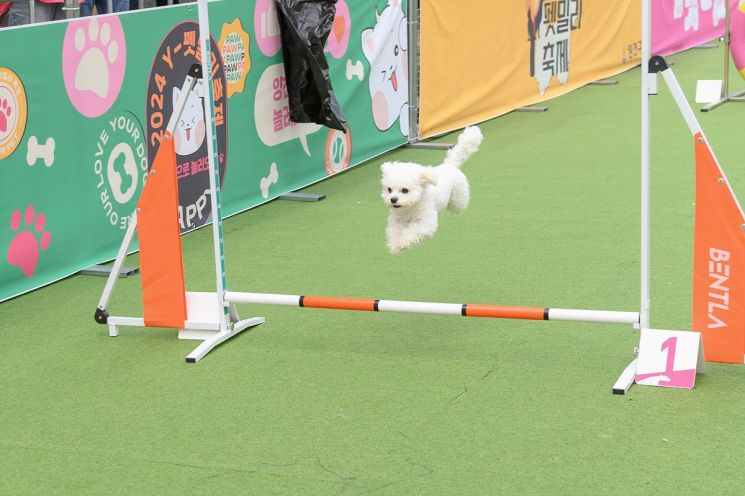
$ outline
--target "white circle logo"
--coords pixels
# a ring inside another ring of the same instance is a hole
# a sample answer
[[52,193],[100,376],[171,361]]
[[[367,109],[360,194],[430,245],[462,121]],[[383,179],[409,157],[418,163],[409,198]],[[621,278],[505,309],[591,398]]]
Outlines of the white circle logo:
[[96,176],[98,195],[103,212],[109,224],[123,230],[127,229],[136,205],[141,190],[147,178],[148,163],[147,152],[142,125],[133,113],[124,111],[106,119],[106,123],[99,133],[92,158],[93,171]]
[[110,153],[107,166],[107,178],[114,198],[119,204],[126,203],[132,199],[137,188],[137,184],[139,175],[133,150],[128,143],[118,143]]

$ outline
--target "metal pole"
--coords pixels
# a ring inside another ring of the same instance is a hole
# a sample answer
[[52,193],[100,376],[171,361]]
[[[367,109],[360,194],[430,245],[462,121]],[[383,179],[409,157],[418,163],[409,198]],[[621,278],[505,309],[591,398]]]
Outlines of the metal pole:
[[[650,183],[650,132],[651,126],[650,103],[650,85],[649,62],[651,55],[651,17],[650,0],[642,0],[642,38],[641,87],[641,287],[640,328],[649,328],[650,322]],[[653,80],[656,84],[656,75],[652,74]]]
[[539,106],[529,105],[527,106],[519,107],[515,109],[514,108],[514,112],[526,112],[535,113],[544,112],[548,110],[548,107],[543,106]]
[[[649,74],[649,64],[651,56],[651,17],[650,0],[642,0],[642,42],[641,83],[641,249],[640,264],[641,268],[640,289],[640,310],[638,327],[642,329],[649,328],[650,324],[650,177],[650,131],[651,127],[650,100],[650,95],[656,94],[657,88],[656,74]],[[612,387],[612,394],[624,395],[634,383],[638,358],[635,357],[622,372]]]
[[726,14],[725,16],[724,47],[724,76],[721,97],[723,100],[729,96],[729,76],[730,54],[731,26],[730,27],[731,11],[731,5],[730,0],[725,1],[725,10]]
[[220,307],[219,316],[220,332],[228,332],[229,310],[224,298],[227,285],[224,254],[219,168],[217,153],[216,128],[214,116],[213,83],[211,68],[211,62],[212,58],[207,0],[198,0],[198,11],[201,52],[203,91],[205,115],[210,124],[206,126],[210,184],[211,202],[217,297]]
[[74,0],[65,0],[64,3],[63,9],[65,12],[65,18],[68,19],[79,17],[79,3]]
[[446,150],[452,148],[453,144],[447,143],[419,142],[419,136],[420,132],[419,123],[420,89],[420,43],[421,33],[420,0],[409,0],[407,5],[408,33],[408,62],[409,84],[408,94],[409,106],[409,121],[408,142],[406,146],[414,148]]
[[745,217],[745,213],[742,208],[730,184],[720,166],[705,136],[702,128],[696,117],[694,112],[685,95],[677,79],[674,75],[672,69],[668,68],[662,71],[663,78],[668,86],[675,101],[693,137],[695,137],[698,143],[704,143],[714,159],[719,170],[720,177],[719,182],[728,188],[733,201],[737,206],[741,216]]
[[419,0],[408,0],[407,11],[408,9],[408,48],[409,98],[409,134],[408,139],[411,144],[419,139],[419,128],[418,124],[419,112],[419,73],[420,59],[419,55],[420,29]]
[[[651,9],[650,0],[642,0],[642,49],[641,72],[641,207],[640,294],[640,309],[638,325],[640,329],[649,328],[650,324],[650,156],[650,128],[651,124],[650,103],[650,94],[656,93],[657,86],[656,74],[652,74],[650,80],[649,65],[651,54]],[[612,394],[624,395],[634,383],[638,358],[634,357],[612,386]]]
[[29,0],[29,20],[30,24],[34,24],[36,22],[35,19],[36,19],[35,12],[35,0]]
[[137,222],[137,210],[135,210],[131,217],[129,225],[119,249],[112,268],[99,301],[95,315],[95,320],[100,323],[106,323],[106,319],[108,315],[106,311],[110,299],[113,294],[119,273],[122,267],[135,234]]
[[107,12],[105,13],[112,13],[113,11],[113,0],[107,0],[106,4]]

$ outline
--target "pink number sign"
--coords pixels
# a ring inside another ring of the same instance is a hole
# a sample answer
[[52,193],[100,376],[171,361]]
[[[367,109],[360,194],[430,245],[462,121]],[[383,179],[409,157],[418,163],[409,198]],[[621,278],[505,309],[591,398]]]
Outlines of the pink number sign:
[[[658,331],[646,330],[647,335],[643,335],[640,347],[639,362],[635,381],[640,384],[680,388],[692,388],[694,384],[697,370],[696,366],[699,352],[699,337],[696,333],[678,332],[681,336],[671,335],[675,331]],[[681,337],[686,338],[686,344],[684,353],[679,346]],[[663,334],[648,334],[651,332],[665,333]],[[676,360],[680,368],[676,369]],[[697,342],[693,343],[689,338],[691,338]],[[689,368],[692,363],[693,368]],[[664,366],[664,370],[660,370]]]

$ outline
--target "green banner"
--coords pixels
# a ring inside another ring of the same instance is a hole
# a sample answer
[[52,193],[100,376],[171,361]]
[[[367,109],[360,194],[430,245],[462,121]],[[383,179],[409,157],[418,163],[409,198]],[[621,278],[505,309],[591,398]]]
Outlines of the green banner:
[[[179,181],[179,217],[183,233],[199,227],[211,220],[203,94],[199,85],[186,96],[180,94],[186,73],[201,60],[195,3],[181,6],[94,17],[0,31],[0,249],[0,301],[49,283],[115,256],[147,176],[148,166],[168,125],[174,103],[180,97],[187,98],[186,110],[174,127]],[[337,0],[335,21],[325,49],[333,86],[350,127],[347,134],[314,124],[290,123],[287,93],[275,0],[223,0],[209,5],[213,58],[213,93],[224,214],[231,215],[327,177],[406,142],[408,77],[406,72],[405,7],[400,1]],[[395,27],[392,16],[378,15],[386,9],[400,10]]]

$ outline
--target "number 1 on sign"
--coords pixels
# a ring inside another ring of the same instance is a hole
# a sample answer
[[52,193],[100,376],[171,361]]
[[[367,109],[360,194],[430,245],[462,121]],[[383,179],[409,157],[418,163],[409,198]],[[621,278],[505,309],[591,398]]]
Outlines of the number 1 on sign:
[[682,388],[693,388],[695,377],[699,364],[703,367],[703,360],[700,342],[700,334],[692,332],[656,330],[652,329],[642,329],[636,375],[636,382],[640,384]]
[[677,337],[671,337],[663,342],[661,346],[661,351],[667,351],[666,365],[665,372],[668,374],[673,371],[674,365],[676,348],[677,344]]

